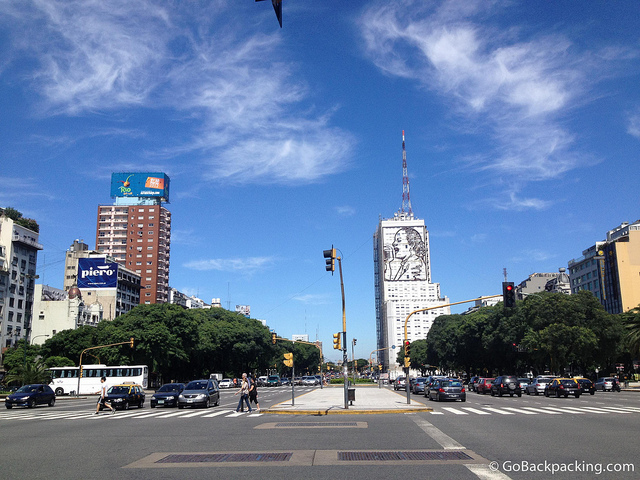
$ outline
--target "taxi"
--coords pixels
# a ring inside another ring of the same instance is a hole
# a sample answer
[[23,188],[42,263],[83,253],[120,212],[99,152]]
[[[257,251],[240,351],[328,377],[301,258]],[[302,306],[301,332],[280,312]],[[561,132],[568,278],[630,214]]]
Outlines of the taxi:
[[553,395],[557,398],[564,396],[566,399],[569,395],[573,395],[578,399],[582,392],[580,385],[575,378],[555,378],[545,387],[544,394],[546,398]]
[[110,402],[114,409],[128,410],[133,404],[139,408],[143,408],[145,399],[145,393],[143,388],[141,385],[129,383],[114,385],[108,388],[105,398],[105,402]]

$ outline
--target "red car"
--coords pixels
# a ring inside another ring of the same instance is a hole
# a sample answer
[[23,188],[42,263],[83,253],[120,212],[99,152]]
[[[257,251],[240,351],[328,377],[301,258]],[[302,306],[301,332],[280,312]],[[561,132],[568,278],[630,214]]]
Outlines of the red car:
[[494,379],[495,378],[480,378],[477,382],[475,387],[476,393],[480,394],[484,394],[492,392],[491,391],[491,384]]

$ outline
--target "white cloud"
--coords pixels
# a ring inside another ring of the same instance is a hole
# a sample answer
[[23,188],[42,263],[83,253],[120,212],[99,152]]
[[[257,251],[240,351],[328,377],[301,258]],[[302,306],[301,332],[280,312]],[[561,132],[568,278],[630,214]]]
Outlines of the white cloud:
[[336,211],[338,215],[345,217],[349,217],[355,215],[356,213],[356,209],[350,206],[346,205],[344,206],[340,206],[336,207]]
[[97,0],[34,0],[0,6],[1,26],[14,32],[13,36],[20,39],[6,55],[10,59],[30,58],[35,60],[29,85],[41,96],[41,115],[89,115],[106,112],[123,116],[136,107],[169,112],[178,127],[189,126],[191,133],[168,138],[158,153],[168,157],[186,155],[201,162],[203,178],[228,183],[308,183],[347,169],[354,141],[350,134],[330,125],[332,105],[321,111],[307,105],[311,94],[295,65],[282,60],[281,33],[267,35],[236,29],[232,17],[225,17],[226,2],[195,4],[161,4],[146,0],[101,2]]
[[635,137],[640,138],[640,114],[636,114],[634,115],[630,115],[628,121],[628,125],[627,132],[631,135]]
[[[388,75],[412,79],[419,87],[434,92],[451,105],[458,118],[467,121],[471,134],[489,137],[492,147],[490,151],[480,152],[468,162],[474,169],[486,172],[504,187],[503,177],[511,179],[506,187],[512,197],[528,182],[558,178],[571,169],[593,162],[593,157],[575,152],[574,135],[567,131],[560,118],[583,97],[586,89],[598,80],[598,73],[607,71],[597,61],[614,60],[614,58],[577,53],[569,39],[557,34],[519,40],[517,29],[502,25],[494,26],[487,22],[488,12],[501,5],[484,2],[445,2],[434,8],[430,4],[414,2],[377,3],[365,10],[360,23],[366,54],[381,71]],[[549,203],[536,200],[517,200],[513,197],[510,205],[516,208],[545,208]]]
[[212,271],[238,272],[249,276],[270,266],[274,261],[274,257],[249,257],[245,258],[215,259],[192,261],[184,264],[185,268],[201,271]]

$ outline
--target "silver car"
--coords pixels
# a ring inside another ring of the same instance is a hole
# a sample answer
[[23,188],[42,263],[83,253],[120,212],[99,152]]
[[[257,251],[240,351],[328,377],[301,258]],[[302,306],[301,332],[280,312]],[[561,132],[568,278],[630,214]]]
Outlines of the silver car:
[[555,377],[538,377],[534,379],[533,378],[532,382],[525,387],[525,391],[527,395],[543,395],[546,387]]

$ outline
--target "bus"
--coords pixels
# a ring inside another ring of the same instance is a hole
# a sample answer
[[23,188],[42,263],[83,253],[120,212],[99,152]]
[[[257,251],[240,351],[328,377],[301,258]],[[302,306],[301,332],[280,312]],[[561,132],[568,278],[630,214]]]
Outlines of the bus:
[[82,365],[82,378],[78,379],[80,367],[55,367],[48,369],[51,375],[52,380],[49,385],[54,391],[57,396],[61,395],[70,394],[86,395],[95,394],[100,391],[101,385],[100,380],[102,376],[106,377],[106,382],[109,386],[122,383],[133,383],[141,385],[144,389],[148,387],[148,367],[145,365],[131,365],[109,366],[101,364]]

